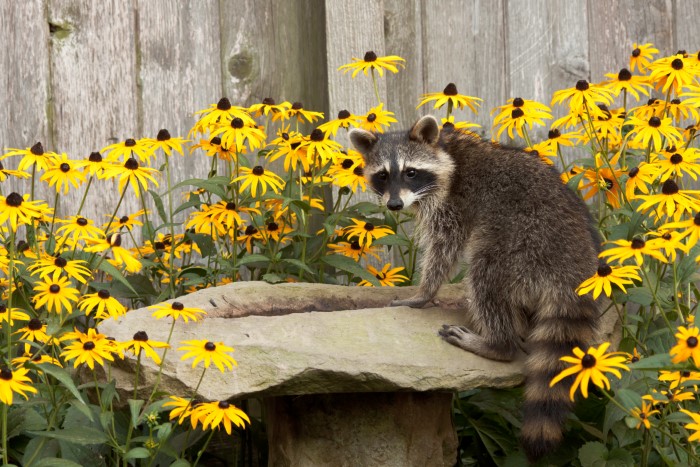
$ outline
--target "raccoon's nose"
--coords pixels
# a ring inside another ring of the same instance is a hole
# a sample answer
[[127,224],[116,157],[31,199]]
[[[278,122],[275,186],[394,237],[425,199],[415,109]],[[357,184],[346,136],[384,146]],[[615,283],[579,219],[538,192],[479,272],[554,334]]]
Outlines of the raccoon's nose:
[[390,199],[387,203],[388,210],[389,209],[393,211],[401,210],[403,208],[404,204],[402,200],[400,199]]

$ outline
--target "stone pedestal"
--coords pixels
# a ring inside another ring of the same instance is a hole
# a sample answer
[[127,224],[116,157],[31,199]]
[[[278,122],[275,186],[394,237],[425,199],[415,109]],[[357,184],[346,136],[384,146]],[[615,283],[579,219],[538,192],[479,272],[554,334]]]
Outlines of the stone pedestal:
[[405,467],[410,466],[454,466],[457,459],[457,439],[451,417],[452,394],[439,392],[414,393],[360,393],[270,397],[264,400],[269,448],[269,467],[332,466],[336,467],[375,466]]

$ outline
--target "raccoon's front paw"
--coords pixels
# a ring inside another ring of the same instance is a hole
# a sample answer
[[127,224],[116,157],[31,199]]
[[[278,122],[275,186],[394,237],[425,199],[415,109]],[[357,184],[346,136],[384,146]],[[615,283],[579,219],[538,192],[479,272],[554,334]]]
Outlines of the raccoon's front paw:
[[390,304],[390,306],[406,306],[414,308],[421,308],[427,304],[431,300],[420,296],[415,296],[410,298],[401,300],[393,300]]

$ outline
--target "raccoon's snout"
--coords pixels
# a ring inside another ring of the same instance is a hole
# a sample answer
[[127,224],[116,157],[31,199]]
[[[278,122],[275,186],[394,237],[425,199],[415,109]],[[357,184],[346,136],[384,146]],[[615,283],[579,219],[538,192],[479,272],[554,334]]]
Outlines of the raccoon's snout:
[[387,203],[387,207],[389,210],[396,211],[401,210],[404,206],[404,205],[403,201],[399,198],[391,198]]

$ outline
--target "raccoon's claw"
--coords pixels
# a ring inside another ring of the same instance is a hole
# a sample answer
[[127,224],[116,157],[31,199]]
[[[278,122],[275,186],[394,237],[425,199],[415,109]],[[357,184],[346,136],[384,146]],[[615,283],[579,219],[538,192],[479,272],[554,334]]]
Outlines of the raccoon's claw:
[[414,308],[421,308],[427,304],[431,300],[421,297],[411,297],[411,298],[400,300],[394,300],[390,302],[390,306],[394,307],[395,306],[406,306]]

